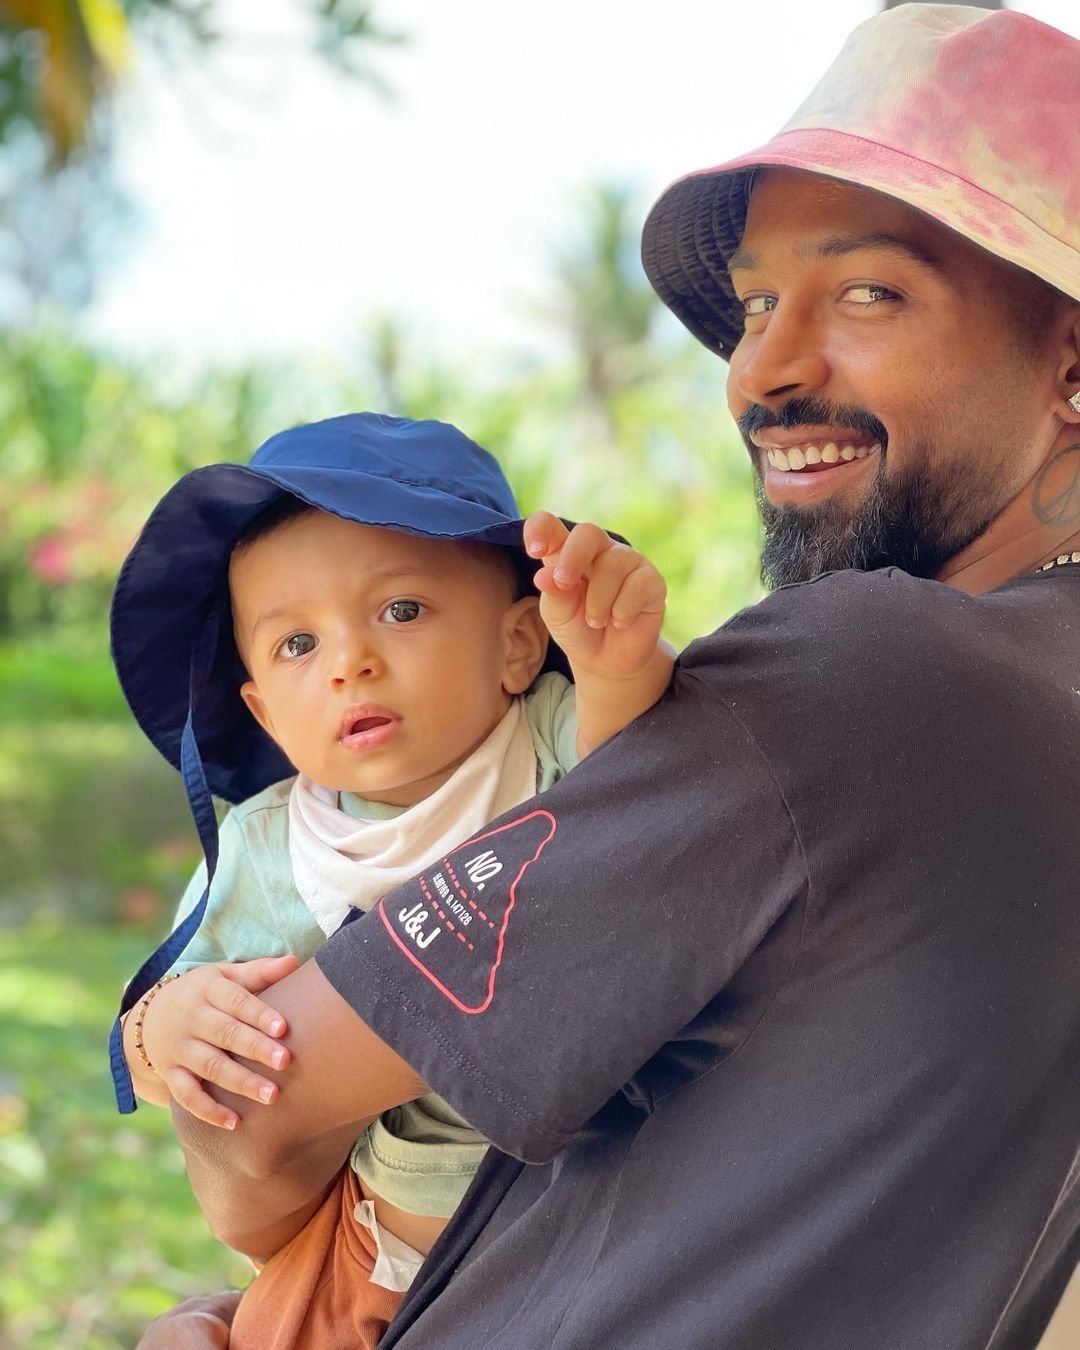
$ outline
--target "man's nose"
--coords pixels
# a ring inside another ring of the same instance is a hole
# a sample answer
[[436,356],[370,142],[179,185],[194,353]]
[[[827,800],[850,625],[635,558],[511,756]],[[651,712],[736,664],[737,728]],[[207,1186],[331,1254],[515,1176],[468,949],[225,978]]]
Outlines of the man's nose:
[[794,308],[786,310],[781,303],[771,314],[762,332],[745,337],[732,363],[732,375],[738,393],[751,403],[766,404],[777,399],[809,394],[824,388],[830,376],[830,366],[822,335],[810,316]]

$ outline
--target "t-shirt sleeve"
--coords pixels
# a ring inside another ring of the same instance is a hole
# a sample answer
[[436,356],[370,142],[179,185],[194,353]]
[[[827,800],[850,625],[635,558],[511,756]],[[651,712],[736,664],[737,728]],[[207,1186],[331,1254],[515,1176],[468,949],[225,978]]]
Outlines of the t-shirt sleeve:
[[544,794],[508,814],[331,938],[316,958],[326,977],[364,1020],[495,1146],[526,1161],[543,1161],[563,1147],[642,1066],[714,999],[779,918],[806,892],[805,866],[795,831],[769,766],[733,708],[698,670],[677,669],[671,689],[662,701]]
[[524,697],[525,712],[539,763],[538,790],[546,789],[579,763],[576,744],[577,724],[575,689],[573,683],[558,672],[547,672],[540,676]]
[[[242,824],[236,812],[231,812],[224,817],[219,830],[219,857],[202,922],[186,948],[170,970],[179,974],[206,964],[250,959],[254,957],[287,954],[292,945],[283,941],[280,922],[263,885],[263,872],[254,859]],[[206,867],[204,862],[198,866],[182,897],[174,925],[174,929],[198,903],[206,884]]]

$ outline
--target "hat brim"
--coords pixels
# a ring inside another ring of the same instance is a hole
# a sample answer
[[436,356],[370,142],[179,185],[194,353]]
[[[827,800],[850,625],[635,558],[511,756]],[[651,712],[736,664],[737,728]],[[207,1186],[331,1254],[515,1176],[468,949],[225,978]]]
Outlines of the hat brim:
[[[190,703],[192,654],[207,623],[218,620],[218,637],[208,669],[197,672],[196,737],[211,793],[229,802],[239,802],[295,772],[288,760],[252,718],[237,692],[245,676],[234,644],[228,601],[228,566],[235,544],[255,517],[281,496],[292,495],[317,508],[354,521],[430,538],[490,544],[516,550],[531,564],[523,546],[523,522],[478,503],[463,502],[433,488],[339,468],[256,466],[221,463],[193,471],[173,487],[153,512],[121,570],[114,593],[110,621],[112,653],[121,686],[139,726],[162,755],[179,770],[181,739]],[[552,641],[544,668],[568,673],[565,656]],[[438,518],[445,527],[435,532],[424,523]]]
[[765,167],[786,167],[836,178],[900,199],[1002,259],[1028,271],[1075,299],[1080,299],[1080,254],[1005,202],[952,173],[865,138],[839,131],[803,128],[781,133],[759,149],[675,181],[659,198],[645,222],[641,255],[646,273],[661,299],[701,342],[728,360],[742,335],[742,315],[726,266],[743,233],[753,171]]

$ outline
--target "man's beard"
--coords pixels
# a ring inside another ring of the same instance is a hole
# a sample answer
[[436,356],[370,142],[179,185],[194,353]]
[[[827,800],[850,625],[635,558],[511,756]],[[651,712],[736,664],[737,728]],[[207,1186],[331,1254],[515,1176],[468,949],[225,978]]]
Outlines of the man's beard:
[[[738,421],[755,463],[755,493],[765,529],[760,572],[764,584],[770,588],[809,580],[825,572],[848,569],[871,570],[893,565],[916,577],[934,578],[946,562],[982,534],[1001,509],[991,483],[981,478],[971,459],[958,456],[956,463],[931,470],[927,445],[912,445],[910,458],[915,468],[903,476],[887,473],[887,432],[879,421],[864,410],[827,405],[810,399],[793,400],[775,414],[755,404]],[[750,433],[772,426],[789,427],[814,424],[840,426],[872,436],[881,446],[879,466],[866,498],[855,506],[831,499],[810,507],[774,506],[765,498],[758,451],[749,440]]]

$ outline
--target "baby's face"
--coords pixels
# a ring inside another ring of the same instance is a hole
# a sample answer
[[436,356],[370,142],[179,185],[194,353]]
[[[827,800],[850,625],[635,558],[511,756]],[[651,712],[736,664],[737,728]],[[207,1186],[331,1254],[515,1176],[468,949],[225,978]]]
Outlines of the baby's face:
[[543,659],[543,632],[535,599],[514,600],[512,579],[488,550],[409,536],[386,529],[356,524],[319,511],[289,520],[232,557],[230,588],[237,645],[251,678],[240,690],[249,709],[297,769],[329,788],[396,805],[411,805],[436,790],[491,732],[509,707],[510,696],[527,688]]

